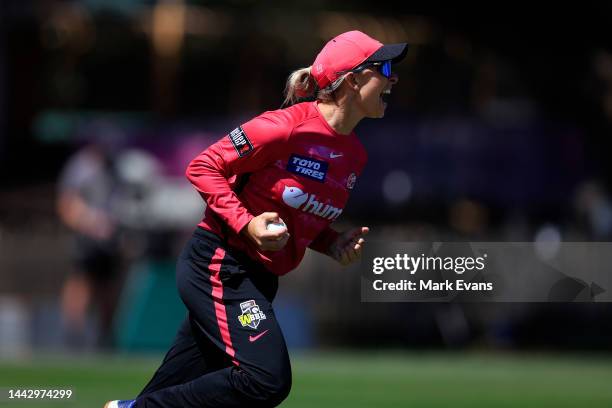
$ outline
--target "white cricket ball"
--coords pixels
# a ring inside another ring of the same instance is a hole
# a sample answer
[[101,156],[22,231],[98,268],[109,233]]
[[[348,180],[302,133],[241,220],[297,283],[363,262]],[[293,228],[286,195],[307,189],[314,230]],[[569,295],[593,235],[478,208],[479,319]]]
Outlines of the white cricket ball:
[[276,232],[287,228],[285,223],[283,222],[271,222],[267,224],[267,230],[272,232]]

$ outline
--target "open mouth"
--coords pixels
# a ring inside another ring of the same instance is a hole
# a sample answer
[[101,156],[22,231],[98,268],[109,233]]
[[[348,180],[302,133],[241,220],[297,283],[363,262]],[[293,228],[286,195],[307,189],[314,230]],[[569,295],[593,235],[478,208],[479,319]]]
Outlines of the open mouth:
[[380,96],[381,100],[385,103],[388,103],[390,97],[391,91],[392,90],[388,89],[384,91],[380,94]]

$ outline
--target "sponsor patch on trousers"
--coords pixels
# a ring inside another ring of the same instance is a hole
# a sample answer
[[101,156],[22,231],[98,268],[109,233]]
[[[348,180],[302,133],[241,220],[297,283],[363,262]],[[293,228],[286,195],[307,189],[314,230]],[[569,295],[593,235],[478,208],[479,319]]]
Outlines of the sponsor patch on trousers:
[[301,156],[296,154],[292,154],[288,161],[286,169],[291,172],[320,182],[324,182],[328,168],[328,163],[326,162],[307,157]]
[[253,149],[253,146],[243,129],[240,126],[230,132],[228,136],[234,147],[240,158],[250,153]]

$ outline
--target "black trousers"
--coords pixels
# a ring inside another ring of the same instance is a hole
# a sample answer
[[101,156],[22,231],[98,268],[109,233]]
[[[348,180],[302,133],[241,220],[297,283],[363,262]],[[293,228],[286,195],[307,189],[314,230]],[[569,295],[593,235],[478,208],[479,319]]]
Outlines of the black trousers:
[[286,344],[271,305],[278,287],[278,277],[267,271],[260,265],[241,253],[227,247],[219,237],[205,230],[198,228],[180,256],[177,265],[177,284],[179,293],[188,310],[188,316],[181,326],[174,342],[156,373],[137,398],[135,408],[240,407],[276,407],[288,396],[291,385],[291,370]]

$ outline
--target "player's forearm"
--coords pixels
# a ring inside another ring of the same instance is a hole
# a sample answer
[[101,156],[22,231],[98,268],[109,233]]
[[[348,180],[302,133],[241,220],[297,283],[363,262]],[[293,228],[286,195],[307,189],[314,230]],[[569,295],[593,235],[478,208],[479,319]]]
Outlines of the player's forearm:
[[226,170],[215,160],[208,155],[203,153],[191,162],[186,171],[186,175],[189,180],[200,193],[210,209],[216,213],[232,230],[238,234],[249,222],[253,217],[231,188],[226,176]]
[[331,250],[333,244],[337,239],[340,234],[329,226],[325,229],[310,243],[309,248],[326,255],[332,256]]

